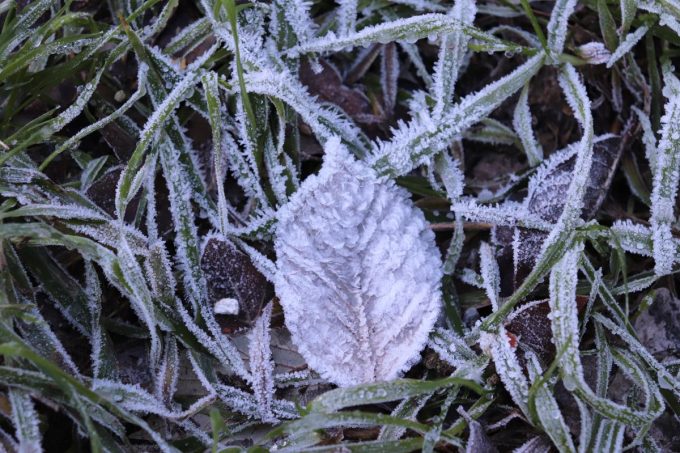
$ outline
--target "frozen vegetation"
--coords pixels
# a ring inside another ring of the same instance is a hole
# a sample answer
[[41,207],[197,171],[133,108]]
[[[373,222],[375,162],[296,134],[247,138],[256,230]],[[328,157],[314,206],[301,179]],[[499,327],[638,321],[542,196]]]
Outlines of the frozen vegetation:
[[675,0],[527,0],[271,1],[199,0],[0,0],[0,339],[0,452],[80,451],[295,452],[373,451],[558,452],[680,451],[680,315],[659,315],[678,302],[675,264],[680,260],[680,227],[675,213],[680,172],[680,83],[673,63],[680,50],[680,3]]

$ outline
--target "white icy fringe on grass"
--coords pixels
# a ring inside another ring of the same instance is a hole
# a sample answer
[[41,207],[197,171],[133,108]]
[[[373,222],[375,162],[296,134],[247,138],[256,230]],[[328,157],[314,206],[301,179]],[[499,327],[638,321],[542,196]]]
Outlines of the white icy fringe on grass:
[[631,50],[645,35],[650,28],[646,26],[640,26],[635,32],[628,34],[617,48],[612,54],[606,64],[606,68],[611,68],[617,61],[625,55],[629,53]]
[[273,371],[274,365],[272,361],[270,345],[270,326],[272,310],[272,305],[270,302],[265,309],[248,336],[249,340],[249,352],[251,384],[261,417],[263,421],[272,422],[276,420],[271,410],[274,390],[274,384]]
[[484,288],[494,311],[498,310],[499,306],[500,282],[500,271],[492,248],[487,242],[482,242],[480,248],[480,270],[484,285]]
[[527,415],[534,424],[541,426],[561,453],[570,453],[576,451],[570,433],[563,416],[551,389],[548,384],[548,380],[542,375],[543,371],[536,355],[532,352],[527,351],[525,355],[527,362],[527,369],[532,384],[529,390],[529,400],[528,405],[529,412]]
[[655,272],[657,276],[665,275],[671,272],[676,255],[676,249],[671,230],[672,225],[675,220],[674,209],[678,186],[680,158],[680,82],[673,74],[673,67],[667,64],[663,68],[664,87],[663,94],[668,99],[662,119],[661,138],[655,153],[656,163],[652,169],[653,173],[653,181],[651,223],[653,234],[653,248],[655,263]]
[[350,47],[365,46],[376,42],[385,43],[402,40],[413,41],[435,34],[452,32],[460,27],[459,22],[444,14],[426,14],[365,27],[361,30],[347,35],[338,37],[331,31],[322,37],[305,43],[293,48],[288,51],[289,56],[294,57],[307,53],[316,52],[338,51]]
[[617,403],[597,395],[586,382],[580,356],[579,345],[580,334],[576,298],[577,276],[580,257],[583,250],[583,243],[578,243],[568,250],[563,257],[553,268],[550,274],[550,281],[549,285],[550,295],[549,302],[551,311],[550,315],[553,338],[553,342],[561,358],[558,363],[561,378],[566,389],[571,392],[602,415],[635,428],[641,428],[652,422],[658,415],[658,404],[664,405],[650,397],[650,393],[646,391],[647,403],[644,409],[638,410]]
[[426,112],[414,119],[408,124],[401,123],[397,129],[393,131],[393,138],[388,142],[378,142],[369,160],[378,173],[398,176],[406,173],[418,165],[422,164],[432,155],[446,148],[452,139],[488,115],[506,99],[523,86],[543,65],[544,53],[539,53],[509,74],[479,91],[464,98],[436,123]]
[[29,392],[17,389],[10,389],[8,393],[8,399],[11,406],[11,418],[16,430],[16,437],[19,443],[18,448],[18,452],[23,453],[38,453],[43,451],[41,444],[42,442],[42,436],[40,430],[40,419],[36,411]]
[[532,118],[528,102],[529,85],[527,83],[522,90],[513,115],[513,127],[521,142],[528,159],[529,165],[533,167],[539,164],[543,159],[543,151],[536,139],[532,127]]
[[[434,69],[433,82],[433,92],[436,103],[432,116],[437,119],[448,110],[453,99],[454,88],[468,47],[469,36],[460,29],[441,38],[439,56]],[[457,0],[448,15],[466,25],[472,25],[476,12],[476,5],[474,0]]]
[[492,357],[496,369],[500,378],[508,392],[517,406],[521,409],[524,414],[528,414],[529,384],[515,353],[516,347],[512,346],[507,332],[503,326],[499,326],[497,333],[481,332],[479,343],[483,351]]
[[318,175],[308,177],[279,213],[276,239],[277,271],[275,284],[293,340],[309,365],[327,379],[342,386],[396,378],[418,359],[440,310],[441,259],[423,214],[412,205],[407,193],[391,181],[377,176],[374,170],[352,157],[337,138],[326,144],[324,165]]
[[562,53],[565,43],[568,26],[568,19],[573,12],[576,5],[576,0],[557,0],[554,4],[549,22],[547,26],[548,34],[547,42],[550,53],[550,57],[554,60]]

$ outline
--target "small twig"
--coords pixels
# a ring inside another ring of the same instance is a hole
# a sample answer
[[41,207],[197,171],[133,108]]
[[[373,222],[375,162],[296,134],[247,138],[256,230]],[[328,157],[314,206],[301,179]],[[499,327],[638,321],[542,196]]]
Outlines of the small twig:
[[[489,231],[493,225],[489,223],[479,222],[464,222],[463,225],[464,230],[475,231]],[[455,229],[456,225],[454,222],[444,222],[442,223],[432,223],[429,225],[431,230],[436,231],[451,231]]]

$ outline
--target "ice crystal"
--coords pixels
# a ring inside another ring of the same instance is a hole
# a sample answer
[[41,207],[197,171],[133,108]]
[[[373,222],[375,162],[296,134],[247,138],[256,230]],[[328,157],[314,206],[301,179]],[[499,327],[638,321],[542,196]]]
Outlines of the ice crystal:
[[216,314],[238,315],[239,311],[239,304],[237,299],[231,298],[222,298],[215,303],[214,310]]
[[371,168],[353,158],[336,138],[326,145],[326,158],[320,173],[305,180],[300,189],[280,212],[276,241],[277,262],[276,289],[284,309],[286,322],[300,351],[312,368],[331,381],[342,386],[395,378],[416,360],[439,313],[440,297],[439,281],[442,274],[440,257],[422,213],[413,207],[405,191],[396,187],[393,182],[379,178]]

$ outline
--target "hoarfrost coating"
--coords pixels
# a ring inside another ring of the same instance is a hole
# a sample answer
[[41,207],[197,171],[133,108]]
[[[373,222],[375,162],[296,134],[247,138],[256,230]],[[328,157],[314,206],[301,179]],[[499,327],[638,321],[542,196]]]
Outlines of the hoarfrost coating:
[[407,193],[385,178],[379,178],[374,170],[353,158],[338,140],[330,140],[326,148],[326,157],[320,173],[305,180],[300,189],[280,211],[276,242],[277,261],[276,290],[284,310],[286,323],[298,348],[311,367],[327,379],[341,386],[396,378],[417,360],[440,309],[440,279],[442,275],[440,256],[422,213],[411,204]]

